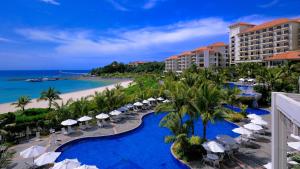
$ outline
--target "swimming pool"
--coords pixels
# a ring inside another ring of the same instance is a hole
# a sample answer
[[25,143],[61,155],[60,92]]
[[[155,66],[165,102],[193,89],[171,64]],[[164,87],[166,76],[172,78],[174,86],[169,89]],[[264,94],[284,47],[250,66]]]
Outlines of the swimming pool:
[[[183,165],[172,156],[170,150],[171,144],[164,143],[164,137],[170,133],[168,129],[159,127],[158,124],[165,114],[154,115],[153,113],[144,117],[142,125],[136,129],[129,132],[113,136],[81,139],[65,144],[56,151],[61,151],[62,153],[57,160],[57,162],[61,161],[65,159],[76,158],[83,164],[95,165],[102,169],[187,169],[188,167]],[[226,134],[236,138],[238,135],[232,132],[232,129],[237,127],[235,124],[223,121],[217,121],[213,124],[208,124],[207,135],[208,139],[215,139],[215,136],[219,134]],[[202,134],[202,126],[200,120],[196,124],[196,134]]]
[[[258,108],[247,108],[246,113],[249,114],[264,115],[270,114],[270,112],[266,110]],[[224,107],[234,111],[237,112],[241,112],[241,109],[238,107],[237,107],[230,105],[224,105]]]

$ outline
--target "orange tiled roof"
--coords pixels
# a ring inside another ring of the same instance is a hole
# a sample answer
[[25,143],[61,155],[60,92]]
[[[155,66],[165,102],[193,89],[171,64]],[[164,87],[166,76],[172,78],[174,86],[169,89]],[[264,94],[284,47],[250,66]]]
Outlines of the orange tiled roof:
[[194,50],[192,51],[200,52],[205,50],[209,50],[210,49],[206,46],[201,47],[197,48]]
[[172,56],[166,59],[167,60],[173,60],[178,59],[178,56],[174,55],[175,56]]
[[179,55],[179,57],[192,54],[192,52],[190,51],[186,51],[182,53]]
[[236,23],[235,23],[229,26],[229,27],[242,26],[254,26],[256,25],[244,22],[238,22]]
[[278,54],[276,54],[270,57],[265,59],[267,61],[283,60],[300,60],[300,50],[296,51],[290,51]]
[[259,30],[271,27],[278,25],[284,24],[290,22],[294,21],[296,20],[292,20],[285,18],[282,18],[274,20],[258,25],[257,25],[251,28],[249,28],[243,31],[242,33],[250,32]]
[[215,43],[214,43],[208,46],[209,47],[219,47],[228,46],[223,42],[217,42]]

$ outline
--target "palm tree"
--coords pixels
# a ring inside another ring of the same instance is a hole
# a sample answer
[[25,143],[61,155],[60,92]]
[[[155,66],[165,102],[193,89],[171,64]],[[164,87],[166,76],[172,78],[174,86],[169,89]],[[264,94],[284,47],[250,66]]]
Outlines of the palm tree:
[[89,106],[90,104],[88,100],[89,97],[81,97],[80,99],[76,101],[71,104],[70,108],[73,114],[72,118],[77,118],[81,116],[86,115],[89,111]]
[[0,168],[8,168],[12,161],[12,159],[15,153],[11,151],[7,150],[9,149],[7,148],[2,152],[0,154]]
[[51,112],[55,115],[54,116],[55,119],[50,119],[53,120],[59,121],[59,122],[69,118],[72,118],[71,115],[72,114],[69,106],[70,106],[73,101],[72,99],[69,99],[65,104],[63,100],[60,104],[56,102],[53,102],[53,105],[55,109]]
[[102,94],[104,93],[96,92],[95,93],[93,100],[95,107],[96,114],[97,113],[99,113],[105,111],[106,107],[105,96]]
[[48,100],[49,104],[47,105],[49,105],[48,109],[51,109],[51,107],[53,103],[53,101],[60,99],[61,99],[59,95],[61,93],[54,88],[50,87],[49,89],[42,92],[40,98],[39,97],[38,101],[43,100]]
[[222,95],[222,93],[220,89],[213,84],[208,82],[204,82],[200,87],[197,92],[195,98],[190,101],[191,106],[195,109],[194,111],[199,113],[200,116],[202,121],[203,127],[203,138],[206,139],[207,126],[208,122],[213,122],[217,118],[221,118],[222,116],[220,109],[221,109]]
[[18,98],[17,102],[11,104],[14,105],[19,108],[21,108],[22,112],[26,111],[25,110],[25,106],[31,102],[31,100],[29,96],[22,96]]

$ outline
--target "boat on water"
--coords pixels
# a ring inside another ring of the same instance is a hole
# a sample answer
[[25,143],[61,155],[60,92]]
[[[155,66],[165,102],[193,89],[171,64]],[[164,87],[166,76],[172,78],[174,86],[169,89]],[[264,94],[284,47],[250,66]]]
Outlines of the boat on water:
[[27,79],[24,81],[29,82],[37,82],[50,81],[56,81],[60,79],[58,78],[34,78],[32,79]]

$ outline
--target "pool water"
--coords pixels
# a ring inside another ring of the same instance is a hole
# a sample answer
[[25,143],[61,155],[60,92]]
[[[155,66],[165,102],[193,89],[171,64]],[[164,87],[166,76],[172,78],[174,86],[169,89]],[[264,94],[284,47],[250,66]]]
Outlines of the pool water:
[[[249,114],[264,115],[270,114],[270,112],[266,110],[258,108],[247,108],[246,113]],[[224,105],[224,107],[234,111],[237,112],[241,112],[241,109],[238,107],[230,105]]]
[[[136,129],[127,133],[125,133],[113,136],[94,138],[88,138],[75,141],[65,144],[56,151],[61,151],[62,153],[57,160],[57,162],[67,159],[77,158],[82,164],[95,165],[102,169],[186,169],[188,168],[175,159],[171,154],[170,150],[171,144],[164,143],[164,136],[170,134],[168,129],[159,127],[159,123],[165,114],[150,114],[143,118],[143,125]],[[209,123],[207,131],[207,137],[210,139],[215,139],[216,135],[221,134],[226,134],[236,138],[238,135],[230,131],[238,126],[223,120],[221,121],[217,121],[213,124]],[[196,124],[196,134],[202,135],[202,126],[200,120]]]

